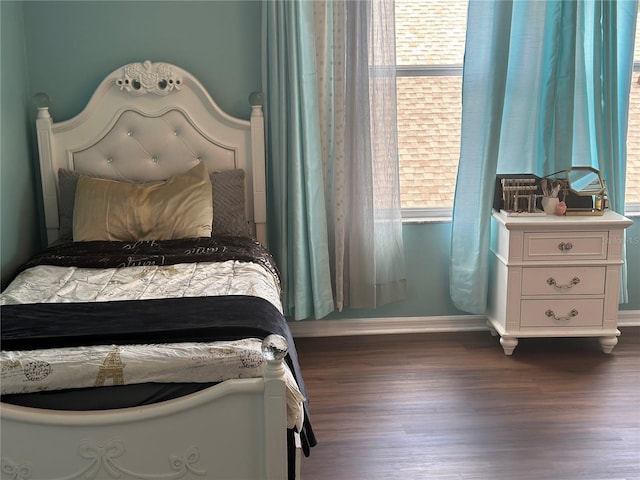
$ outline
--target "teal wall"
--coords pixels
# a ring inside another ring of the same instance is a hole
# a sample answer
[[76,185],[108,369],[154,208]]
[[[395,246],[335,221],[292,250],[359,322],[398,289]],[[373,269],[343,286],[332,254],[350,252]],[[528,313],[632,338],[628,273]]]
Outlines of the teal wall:
[[15,269],[36,251],[40,243],[40,232],[36,183],[30,135],[33,131],[29,118],[30,103],[28,89],[22,8],[20,3],[1,1],[0,6],[0,162],[0,270],[3,288]]
[[261,89],[261,3],[255,1],[70,1],[29,1],[24,3],[24,12],[30,89],[32,93],[44,91],[51,97],[51,111],[55,121],[65,120],[76,114],[86,103],[94,89],[107,74],[125,64],[147,60],[174,63],[195,75],[218,102],[222,109],[235,116],[249,119],[250,109],[248,98],[250,93]]
[[[5,80],[15,82],[10,105],[11,125],[5,126],[5,107],[3,103],[2,200],[2,248],[21,248],[12,257],[24,259],[25,253],[35,248],[22,245],[23,239],[39,239],[39,233],[33,229],[38,217],[34,199],[38,197],[33,180],[35,162],[29,137],[33,129],[33,111],[28,104],[28,97],[43,90],[51,97],[51,111],[55,121],[65,120],[78,113],[103,77],[123,64],[145,60],[165,61],[179,65],[197,76],[224,110],[233,115],[249,118],[247,98],[250,92],[261,89],[260,3],[256,1],[195,1],[134,2],[130,1],[88,2],[29,1],[22,4],[11,4],[2,0],[2,64],[3,100]],[[408,300],[374,310],[354,310],[331,314],[330,318],[462,315],[452,304],[448,295],[450,223],[404,225],[409,295]],[[631,302],[621,308],[640,310],[640,225],[636,224],[628,232],[629,288]],[[5,216],[5,198],[12,198],[12,211]],[[12,50],[5,69],[5,47],[9,44]],[[3,261],[3,278],[13,264]],[[5,137],[9,137],[10,150],[5,154]],[[3,18],[6,9],[10,15],[8,19]]]

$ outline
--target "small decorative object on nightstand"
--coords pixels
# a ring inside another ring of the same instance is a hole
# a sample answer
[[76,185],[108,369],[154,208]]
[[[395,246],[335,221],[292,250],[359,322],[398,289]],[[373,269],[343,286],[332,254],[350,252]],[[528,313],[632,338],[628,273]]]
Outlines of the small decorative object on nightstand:
[[557,208],[560,201],[558,197],[553,197],[543,196],[541,200],[541,204],[544,211],[547,215],[555,215],[557,212]]
[[493,335],[500,335],[500,341],[506,355],[511,355],[521,337],[598,337],[603,351],[609,354],[618,341],[619,332],[617,324],[624,237],[624,229],[631,225],[632,221],[612,211],[607,210],[596,216],[511,216],[495,210],[492,216],[491,263],[491,293],[489,298],[488,325]]

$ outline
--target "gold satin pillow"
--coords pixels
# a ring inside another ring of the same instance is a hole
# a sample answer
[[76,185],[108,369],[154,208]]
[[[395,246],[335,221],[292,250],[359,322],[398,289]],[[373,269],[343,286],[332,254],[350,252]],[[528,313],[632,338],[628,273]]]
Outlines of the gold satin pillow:
[[81,241],[108,240],[113,241],[158,240],[205,237],[211,236],[213,212],[212,199],[212,187],[205,165],[201,162],[186,173],[174,176],[165,181],[145,184],[132,183],[82,176],[78,180],[75,196],[75,204],[73,214],[73,241]]

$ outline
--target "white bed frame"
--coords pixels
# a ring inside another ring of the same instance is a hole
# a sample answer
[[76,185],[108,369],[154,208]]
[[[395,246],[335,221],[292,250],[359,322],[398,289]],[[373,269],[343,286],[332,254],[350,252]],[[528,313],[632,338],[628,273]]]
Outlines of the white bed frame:
[[[286,398],[282,355],[269,360],[264,378],[230,380],[188,396],[144,407],[88,412],[42,410],[1,404],[1,432],[2,480],[142,479],[287,479]],[[58,168],[66,168],[106,177],[147,181],[158,180],[188,169],[199,161],[205,162],[211,172],[242,167],[246,173],[246,215],[258,240],[266,244],[264,125],[261,105],[253,101],[250,121],[234,118],[222,111],[195,77],[176,65],[148,62],[125,65],[109,74],[99,86],[83,111],[68,121],[54,123],[45,104],[38,106],[37,131],[46,221],[49,243],[58,238]]]

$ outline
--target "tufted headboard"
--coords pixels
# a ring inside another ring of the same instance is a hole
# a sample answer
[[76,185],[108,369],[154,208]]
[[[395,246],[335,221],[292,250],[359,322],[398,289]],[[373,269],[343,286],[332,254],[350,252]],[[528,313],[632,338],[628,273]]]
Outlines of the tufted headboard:
[[181,68],[171,64],[146,62],[125,65],[115,70],[102,81],[81,113],[66,121],[55,123],[49,114],[46,95],[38,93],[36,100],[39,104],[36,126],[48,243],[55,241],[59,235],[59,195],[58,172],[61,168],[99,177],[140,182],[157,181],[188,170],[202,160],[210,172],[238,169],[245,170],[245,209],[250,228],[260,242],[266,245],[266,209],[264,123],[260,94],[253,94],[250,120],[237,119],[223,112],[196,78]]

